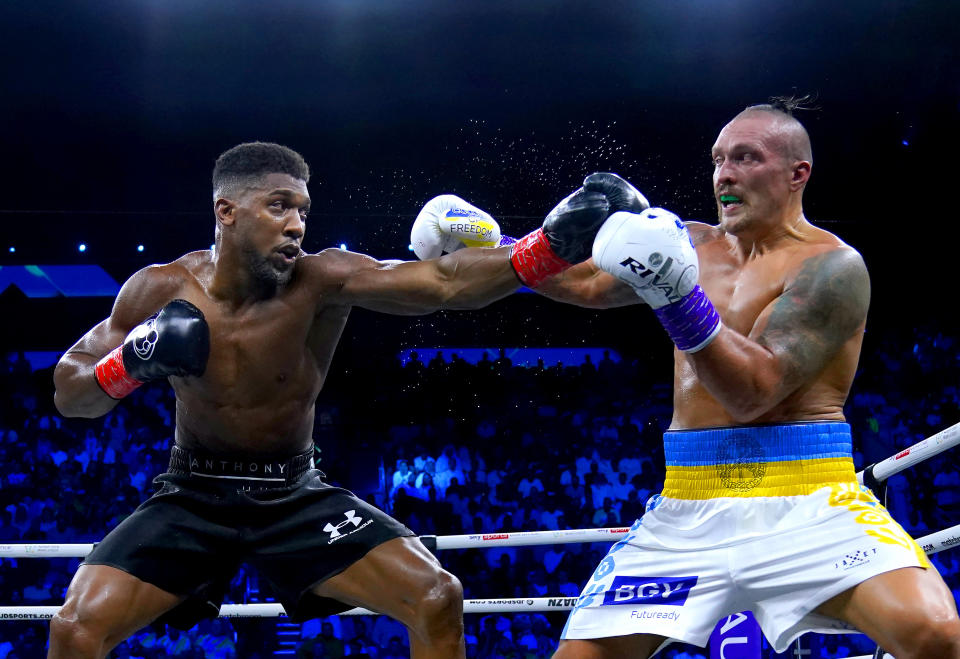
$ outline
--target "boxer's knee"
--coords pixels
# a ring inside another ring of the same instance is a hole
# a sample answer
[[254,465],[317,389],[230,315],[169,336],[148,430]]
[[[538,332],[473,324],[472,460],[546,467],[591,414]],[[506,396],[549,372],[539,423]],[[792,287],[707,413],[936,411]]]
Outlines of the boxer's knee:
[[460,581],[452,574],[438,567],[416,595],[414,604],[415,620],[412,631],[424,642],[430,645],[445,644],[460,644],[463,638],[463,590]]
[[909,637],[901,639],[902,647],[894,648],[885,648],[899,659],[960,659],[960,619],[955,615],[950,616],[928,616],[911,629]]
[[62,608],[50,619],[50,651],[48,657],[52,659],[61,657],[82,658],[102,657],[108,649],[106,645],[109,630],[102,619],[98,619],[96,610],[85,606],[79,597],[69,597]]

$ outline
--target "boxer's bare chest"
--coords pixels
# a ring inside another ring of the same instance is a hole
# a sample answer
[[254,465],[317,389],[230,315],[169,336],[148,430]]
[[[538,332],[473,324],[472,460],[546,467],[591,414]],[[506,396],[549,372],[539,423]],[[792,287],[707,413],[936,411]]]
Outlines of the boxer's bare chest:
[[[210,354],[205,374],[194,384],[207,396],[221,405],[260,405],[278,398],[315,398],[323,378],[314,349],[329,341],[336,342],[337,336],[327,339],[317,335],[316,322],[323,314],[316,301],[302,285],[295,285],[273,297],[247,301],[239,305],[212,297],[204,286],[202,278],[185,283],[182,297],[195,304],[204,314],[210,330]],[[177,390],[189,395],[181,382]]]
[[763,311],[782,293],[793,266],[793,256],[784,253],[770,254],[753,259],[743,260],[725,250],[715,249],[701,257],[701,285],[713,303],[725,325],[747,337]]

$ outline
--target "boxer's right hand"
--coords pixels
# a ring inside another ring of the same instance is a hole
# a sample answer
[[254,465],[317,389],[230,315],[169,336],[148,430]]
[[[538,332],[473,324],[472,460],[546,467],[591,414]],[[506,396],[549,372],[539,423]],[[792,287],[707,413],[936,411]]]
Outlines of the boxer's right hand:
[[611,213],[623,210],[640,211],[649,207],[647,200],[631,185],[616,174],[603,172],[589,175],[584,179],[583,186],[564,199],[546,216],[542,228],[525,236],[514,245],[511,252],[511,262],[518,277],[526,286],[535,287],[546,279],[590,257],[592,245],[598,230]]
[[661,208],[649,208],[641,213],[619,212],[612,214],[600,229],[593,246],[593,258],[596,266],[632,286],[638,295],[647,302],[679,350],[689,353],[695,353],[707,347],[721,332],[722,324],[719,314],[699,284],[699,264],[697,254],[686,227],[679,217]]
[[98,362],[95,368],[96,381],[108,395],[116,399],[123,398],[146,381],[174,376],[199,376],[204,373],[209,355],[210,345],[209,328],[202,312],[187,300],[175,299],[131,331],[122,344]]
[[595,264],[601,269],[633,287],[639,296],[654,309],[679,301],[691,292],[698,283],[699,269],[698,257],[685,226],[676,215],[661,208],[649,208],[640,213],[618,212],[611,215],[600,229],[594,242],[592,253]]
[[591,174],[585,178],[583,188],[588,191],[603,193],[610,205],[609,211],[610,215],[619,211],[627,211],[635,213],[639,213],[651,207],[648,200],[631,184],[617,174],[605,172]]
[[498,223],[489,214],[454,195],[447,194],[436,197],[427,202],[418,215],[411,229],[411,244],[416,255],[420,260],[437,258],[443,254],[453,252],[464,247],[495,247],[501,244],[501,235]]

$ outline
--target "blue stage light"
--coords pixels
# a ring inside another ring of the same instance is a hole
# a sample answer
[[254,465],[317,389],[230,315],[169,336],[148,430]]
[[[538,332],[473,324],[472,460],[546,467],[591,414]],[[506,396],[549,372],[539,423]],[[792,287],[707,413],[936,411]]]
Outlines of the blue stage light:
[[84,243],[80,243],[78,246],[78,251],[81,252],[85,252],[87,248],[86,244]]
[[347,249],[347,245],[345,243],[341,243],[339,247],[341,250],[345,250]]
[[144,245],[140,244],[137,247],[137,251],[139,252],[143,252],[144,250]]

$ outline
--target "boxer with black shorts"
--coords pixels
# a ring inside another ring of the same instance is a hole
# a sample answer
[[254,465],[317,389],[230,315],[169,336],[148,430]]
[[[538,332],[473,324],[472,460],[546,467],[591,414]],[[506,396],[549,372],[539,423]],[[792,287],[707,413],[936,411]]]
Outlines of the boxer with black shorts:
[[[424,262],[381,261],[336,248],[309,255],[300,250],[310,203],[307,165],[298,153],[276,144],[248,142],[222,153],[212,174],[217,238],[213,249],[189,253],[169,264],[150,266],[134,274],[122,287],[111,314],[68,350],[55,369],[56,404],[62,415],[94,418],[105,414],[143,382],[167,378],[176,393],[176,434],[168,471],[156,478],[157,492],[101,541],[76,572],[63,607],[51,621],[49,657],[102,657],[131,633],[162,616],[183,627],[217,613],[223,591],[241,561],[254,563],[292,619],[300,620],[362,606],[398,619],[408,627],[414,657],[464,657],[461,584],[445,571],[408,528],[348,492],[326,484],[312,462],[314,406],[352,305],[395,314],[425,314],[441,308],[477,308],[509,294],[525,282],[557,272],[587,258],[597,229],[613,209],[603,193],[578,190],[550,212],[542,227],[508,249],[469,249]],[[455,231],[482,247],[500,241],[476,216],[457,219]]]

